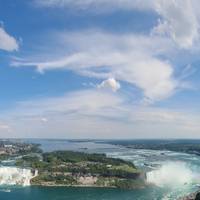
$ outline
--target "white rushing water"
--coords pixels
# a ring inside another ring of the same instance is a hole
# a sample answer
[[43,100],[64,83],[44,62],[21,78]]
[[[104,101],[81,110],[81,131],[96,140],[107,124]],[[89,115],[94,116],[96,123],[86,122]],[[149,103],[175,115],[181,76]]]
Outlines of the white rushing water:
[[29,186],[30,184],[30,180],[37,175],[37,170],[34,175],[30,169],[23,169],[15,167],[7,167],[4,166],[0,167],[0,185],[16,185]]
[[199,190],[200,184],[200,157],[196,155],[167,151],[152,150],[138,149],[119,149],[119,151],[113,150],[115,151],[106,152],[109,157],[119,158],[127,160],[133,162],[137,167],[146,171],[146,181],[152,186],[148,189],[143,191],[143,194],[138,194],[138,199],[141,200],[152,199],[161,200],[174,200]]
[[194,181],[195,175],[189,167],[188,168],[184,162],[168,162],[163,164],[159,167],[159,168],[149,172],[146,175],[147,182],[150,183],[154,184],[159,187],[166,187],[164,186],[171,187],[178,187],[183,186],[187,184],[191,184]]

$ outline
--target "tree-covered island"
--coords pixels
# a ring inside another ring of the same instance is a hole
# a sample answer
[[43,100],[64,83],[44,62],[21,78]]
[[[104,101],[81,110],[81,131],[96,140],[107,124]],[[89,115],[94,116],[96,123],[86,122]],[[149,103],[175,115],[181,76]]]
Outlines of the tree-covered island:
[[142,173],[135,167],[133,163],[119,159],[109,158],[104,154],[90,154],[81,152],[65,151],[54,151],[56,152],[44,153],[36,155],[35,154],[31,155],[31,154],[23,156],[19,159],[17,159],[16,164],[19,167],[26,167],[30,168],[34,170],[38,170],[38,175],[31,180],[31,185],[52,186],[73,186],[104,187],[114,187],[131,189],[132,188],[140,188],[144,186],[144,182],[143,180]]

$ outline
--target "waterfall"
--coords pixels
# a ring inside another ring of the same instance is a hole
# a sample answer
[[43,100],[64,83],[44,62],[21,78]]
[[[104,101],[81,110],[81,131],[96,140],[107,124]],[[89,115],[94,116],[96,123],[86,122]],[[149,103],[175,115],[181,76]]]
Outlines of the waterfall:
[[28,186],[30,185],[30,181],[33,177],[37,176],[37,169],[34,173],[34,175],[30,169],[23,169],[15,167],[6,167],[2,166],[1,168],[0,166],[0,185],[17,185]]
[[151,183],[157,186],[162,187],[166,186],[170,187],[181,186],[191,183],[194,179],[194,175],[192,171],[189,167],[187,167],[185,163],[179,162],[169,162],[164,164],[159,168],[149,172],[146,175],[146,179],[148,183]]

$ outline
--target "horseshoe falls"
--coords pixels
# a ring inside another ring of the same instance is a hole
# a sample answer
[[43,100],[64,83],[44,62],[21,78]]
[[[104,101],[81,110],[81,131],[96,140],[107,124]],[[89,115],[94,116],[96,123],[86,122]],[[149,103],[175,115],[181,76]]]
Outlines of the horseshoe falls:
[[133,149],[120,149],[119,151],[107,152],[107,155],[111,157],[124,159],[130,161],[134,162],[137,167],[146,171],[146,181],[149,186],[150,187],[134,192],[139,195],[133,199],[140,200],[147,200],[148,198],[152,200],[175,200],[179,198],[199,190],[200,186],[200,157],[195,155],[183,153],[169,151],[155,150],[151,150],[139,149],[141,150]]
[[[1,166],[0,169],[0,200],[36,200],[56,200],[113,200],[176,200],[183,196],[187,195],[198,190],[200,186],[200,157],[195,155],[190,154],[159,150],[131,149],[121,147],[96,144],[95,143],[89,144],[78,143],[75,149],[73,144],[73,150],[79,149],[83,150],[82,146],[86,145],[88,149],[84,148],[85,152],[98,153],[105,153],[108,157],[119,158],[133,162],[137,167],[146,172],[146,181],[149,186],[145,188],[130,190],[126,190],[107,188],[84,188],[48,187],[30,186],[30,179],[37,174],[32,173],[30,169],[20,169],[15,167]],[[61,146],[59,142],[55,145]],[[67,142],[65,146],[69,146]],[[29,186],[27,187],[21,187],[23,186]]]

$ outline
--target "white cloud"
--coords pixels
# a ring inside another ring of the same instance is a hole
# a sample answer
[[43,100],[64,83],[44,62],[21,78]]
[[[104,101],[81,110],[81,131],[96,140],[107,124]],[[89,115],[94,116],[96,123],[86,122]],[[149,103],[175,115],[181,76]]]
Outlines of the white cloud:
[[14,131],[14,133],[23,137],[31,137],[78,138],[131,138],[140,138],[171,137],[197,137],[200,130],[199,120],[199,116],[193,115],[188,112],[176,111],[168,109],[160,109],[153,107],[145,107],[141,105],[131,105],[125,95],[118,93],[110,93],[103,90],[92,89],[83,91],[71,92],[63,96],[31,100],[18,103],[15,109],[3,114],[4,119],[7,123]]
[[77,1],[71,0],[35,0],[36,5],[38,5],[44,7],[58,7],[56,8],[63,7],[76,9],[83,10],[90,10],[90,12],[97,11],[107,11],[119,9],[144,9],[148,9],[152,7],[152,1],[150,0],[134,0],[136,1],[128,0],[108,0],[110,1],[104,0],[83,0],[85,1],[79,0],[75,0]]
[[46,122],[48,122],[48,119],[44,117],[40,119],[42,120],[41,121],[45,123]]
[[11,127],[8,123],[0,122],[0,133],[6,133],[4,134],[11,133],[12,132],[12,128]]
[[61,57],[60,59],[56,58],[55,60],[43,61],[26,61],[17,60],[13,61],[12,65],[17,66],[37,66],[38,71],[42,72],[46,70],[63,69],[71,70],[82,75],[107,79],[114,76],[117,80],[121,80],[132,84],[138,87],[143,91],[145,98],[149,99],[152,101],[160,100],[168,97],[174,93],[179,86],[179,82],[173,77],[173,66],[166,60],[158,58],[159,56],[164,54],[169,51],[171,45],[170,41],[159,37],[129,34],[121,35],[107,33],[100,31],[93,31],[86,31],[71,33],[58,34],[53,38],[58,38],[59,42],[67,48],[62,50],[66,52],[66,56]]
[[174,72],[175,68],[170,61],[170,56],[167,56],[170,51],[178,51],[182,48],[187,49],[191,49],[199,38],[199,20],[198,13],[194,6],[198,4],[196,0],[171,0],[167,1],[161,0],[138,0],[134,1],[130,0],[84,0],[86,1],[79,0],[75,1],[71,0],[36,0],[37,5],[51,7],[61,7],[91,11],[104,10],[109,12],[118,9],[149,11],[154,11],[158,16],[158,23],[152,30],[150,35],[123,34],[113,34],[95,30],[75,32],[72,33],[66,32],[62,34],[55,34],[54,38],[48,39],[54,41],[58,40],[60,44],[56,47],[48,47],[48,49],[59,49],[59,45],[63,51],[59,54],[65,55],[60,57],[54,52],[45,52],[43,55],[49,54],[49,58],[41,59],[42,58],[29,59],[25,61],[16,60],[12,65],[19,66],[36,66],[39,72],[44,72],[45,70],[62,69],[71,70],[85,76],[107,79],[114,76],[117,80],[127,82],[139,88],[143,91],[145,101],[152,102],[170,97],[178,89],[188,84],[182,82],[174,77]]
[[159,15],[159,22],[157,26],[153,28],[153,32],[165,34],[169,35],[181,48],[188,48],[192,47],[194,43],[199,37],[199,23],[198,16],[200,16],[199,12],[197,8],[200,6],[199,1],[193,0],[134,0],[108,0],[75,0],[38,0],[34,1],[40,6],[53,7],[63,7],[82,10],[86,10],[90,12],[100,11],[107,12],[120,9],[131,10],[149,11],[153,11]]
[[42,118],[40,117],[37,119],[46,119],[45,115],[42,114],[52,115],[51,114],[61,113],[66,111],[72,114],[75,113],[84,114],[90,114],[90,112],[94,114],[98,109],[110,108],[114,107],[122,102],[122,99],[116,95],[113,94],[106,91],[102,91],[93,89],[90,90],[86,90],[74,92],[69,93],[59,98],[60,97],[42,99],[35,101],[31,101],[19,102],[17,107],[21,109],[22,107],[26,114],[30,112],[32,116],[35,112],[38,115],[40,112],[40,116],[44,116]]
[[1,26],[0,28],[0,49],[8,51],[11,51],[18,50],[19,47],[17,42],[14,37],[10,36]]
[[[144,100],[148,102],[153,102],[164,99],[169,97],[186,84],[183,80],[188,73],[187,68],[181,78],[176,77],[178,71],[172,63],[174,52],[192,48],[199,39],[199,25],[200,15],[194,5],[192,0],[170,0],[168,1],[162,0],[62,0],[36,0],[37,4],[53,8],[60,7],[97,12],[109,12],[118,9],[148,11],[152,11],[157,14],[158,24],[152,28],[151,33],[144,35],[138,35],[133,33],[119,34],[96,30],[57,33],[45,35],[44,40],[43,48],[38,47],[39,50],[29,57],[13,60],[13,66],[35,66],[39,72],[58,69],[64,70],[70,70],[81,75],[91,77],[95,77],[104,81],[97,86],[100,88],[110,88],[114,91],[117,91],[120,87],[119,81],[126,82],[142,91]],[[92,88],[94,89],[74,92],[69,93],[61,97],[38,99],[18,103],[15,109],[7,112],[5,115],[1,114],[7,122],[8,126],[13,128],[14,131],[22,137],[65,137],[81,138],[85,137],[100,138],[126,138],[185,137],[197,137],[200,130],[199,123],[200,119],[198,115],[194,115],[187,112],[151,107],[151,105],[146,106],[138,104],[133,104],[133,99],[129,99],[123,93],[123,88],[117,92],[110,92],[108,90]],[[7,127],[2,125],[2,130]],[[47,49],[41,53],[41,49]]]
[[100,83],[97,87],[100,88],[108,88],[115,92],[121,88],[119,87],[121,87],[119,82],[118,82],[113,78],[109,78],[105,80]]
[[7,125],[5,124],[0,124],[0,129],[1,129],[5,130],[6,128],[6,130],[11,128]]
[[173,40],[181,47],[183,48],[187,48],[192,47],[194,42],[198,39],[199,39],[199,23],[195,14],[196,14],[192,4],[192,0],[181,0],[171,1],[173,0],[166,1],[160,0],[159,2],[158,0],[155,9],[161,17],[159,21],[158,26],[154,28],[153,32],[156,32],[160,34],[166,34],[170,35]]

